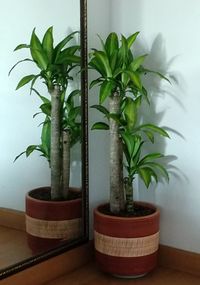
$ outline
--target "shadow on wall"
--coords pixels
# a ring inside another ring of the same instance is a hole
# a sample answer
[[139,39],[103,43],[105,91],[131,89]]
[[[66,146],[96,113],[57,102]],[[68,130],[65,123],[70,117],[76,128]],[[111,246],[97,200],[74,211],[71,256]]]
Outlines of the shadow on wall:
[[[184,140],[184,135],[177,130],[170,126],[162,126],[161,124],[166,112],[168,108],[166,104],[159,108],[161,99],[167,100],[167,95],[171,97],[176,105],[179,105],[180,108],[185,109],[181,101],[181,97],[179,95],[184,94],[181,91],[184,86],[184,80],[182,77],[180,72],[176,72],[171,70],[172,65],[176,61],[177,57],[176,56],[169,60],[167,58],[167,54],[164,40],[161,34],[158,34],[149,50],[141,41],[136,43],[136,54],[138,50],[140,54],[148,54],[144,66],[149,69],[160,73],[169,79],[170,83],[156,75],[151,73],[146,74],[143,79],[145,85],[147,89],[150,102],[150,107],[147,108],[147,102],[144,102],[141,111],[143,114],[143,123],[152,123],[161,127],[168,131],[169,135],[177,136]],[[184,173],[173,164],[174,161],[178,159],[175,155],[167,155],[163,160],[162,158],[162,163],[166,165],[170,176],[174,176],[178,180],[184,180],[188,181],[188,179]],[[165,151],[167,143],[167,139],[164,139],[158,135],[159,136],[155,136],[155,140],[154,144],[146,143],[146,150],[154,152],[159,152],[165,154]],[[155,191],[153,191],[157,186],[153,183],[150,187],[150,191],[147,192],[144,197],[152,202],[156,203]],[[144,188],[142,182],[139,181],[139,186],[140,190],[141,194],[143,189]],[[166,183],[161,178],[160,183]],[[141,200],[143,198],[143,194],[139,195]],[[146,188],[144,191],[146,192]]]

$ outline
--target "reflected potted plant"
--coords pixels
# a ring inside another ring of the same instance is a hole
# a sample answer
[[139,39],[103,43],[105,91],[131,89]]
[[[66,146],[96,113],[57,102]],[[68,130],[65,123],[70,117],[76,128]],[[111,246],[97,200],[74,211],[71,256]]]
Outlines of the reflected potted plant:
[[[28,49],[31,56],[16,63],[11,70],[11,71],[20,63],[30,61],[36,66],[39,71],[38,73],[24,76],[19,82],[16,89],[19,89],[30,82],[30,91],[35,93],[42,101],[39,112],[33,116],[43,113],[45,118],[42,124],[41,143],[38,145],[29,145],[26,150],[17,156],[15,160],[24,154],[28,157],[33,151],[38,151],[42,156],[46,158],[49,164],[51,172],[51,187],[42,187],[29,191],[26,197],[26,227],[29,245],[34,252],[39,252],[66,241],[79,237],[81,233],[81,192],[76,189],[69,187],[70,173],[70,148],[81,139],[81,126],[80,119],[81,111],[79,102],[80,90],[73,90],[69,95],[69,83],[76,75],[72,73],[77,67],[80,72],[80,45],[69,44],[75,37],[78,32],[74,32],[68,35],[56,45],[54,47],[53,27],[49,27],[45,33],[41,42],[33,29],[29,44],[21,44],[16,47],[15,51],[22,49]],[[48,96],[43,96],[35,87],[36,81],[42,81],[45,85],[48,92]]]
[[[159,210],[155,205],[138,201],[134,201],[133,194],[133,181],[137,175],[141,178],[147,188],[148,188],[152,181],[158,182],[159,177],[163,177],[168,181],[169,177],[166,168],[160,160],[164,155],[159,152],[146,152],[145,145],[147,141],[154,143],[155,134],[164,137],[169,137],[168,133],[162,128],[154,124],[143,122],[143,115],[141,107],[145,99],[150,105],[150,101],[147,91],[142,82],[142,75],[150,72],[167,80],[162,74],[144,68],[143,63],[147,55],[143,55],[136,57],[133,55],[132,48],[138,35],[138,32],[128,37],[121,35],[121,45],[117,33],[110,33],[105,42],[101,38],[102,50],[93,49],[90,55],[89,67],[98,72],[99,77],[91,82],[90,87],[96,85],[100,85],[99,98],[99,104],[91,106],[95,109],[101,112],[104,116],[104,121],[94,123],[91,129],[98,130],[109,130],[110,138],[110,199],[109,203],[101,205],[94,210],[94,233],[96,261],[102,270],[117,276],[123,276],[134,277],[143,275],[154,269],[156,265],[158,247],[159,243]],[[105,107],[106,101],[109,101],[109,108]]]

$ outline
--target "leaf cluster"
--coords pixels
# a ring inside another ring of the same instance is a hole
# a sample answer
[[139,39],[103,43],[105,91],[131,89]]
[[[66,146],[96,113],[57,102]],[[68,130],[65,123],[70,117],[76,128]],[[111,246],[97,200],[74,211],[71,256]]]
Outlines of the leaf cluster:
[[[139,33],[137,32],[126,38],[122,35],[120,45],[118,37],[115,33],[111,33],[104,43],[101,38],[102,50],[92,50],[91,57],[89,64],[90,68],[97,71],[100,76],[91,82],[90,87],[96,85],[100,85],[99,98],[99,104],[91,106],[95,109],[102,113],[107,122],[97,122],[93,124],[92,129],[103,130],[109,130],[109,123],[110,117],[117,122],[119,130],[119,136],[122,144],[125,161],[124,166],[128,174],[128,180],[132,182],[136,174],[140,176],[147,188],[153,180],[158,182],[158,177],[162,176],[168,181],[169,177],[166,169],[162,164],[159,159],[164,158],[163,154],[156,152],[143,155],[144,145],[147,140],[154,144],[155,135],[159,135],[163,137],[169,137],[168,133],[162,128],[150,123],[140,124],[142,115],[139,111],[144,98],[150,104],[147,91],[143,85],[141,77],[144,73],[152,73],[161,78],[169,81],[165,76],[158,72],[147,69],[142,66],[147,55],[142,55],[135,58],[132,51],[133,45]],[[106,107],[101,104],[107,99],[112,96],[116,91],[120,97],[120,112],[116,114],[111,113]]]
[[40,94],[37,89],[34,88],[35,83],[40,78],[47,87],[48,91],[52,90],[55,86],[59,86],[61,92],[60,99],[61,131],[70,130],[71,146],[81,140],[81,128],[80,117],[81,113],[79,96],[80,98],[80,90],[73,90],[68,96],[66,92],[69,80],[74,80],[70,73],[74,68],[78,67],[80,72],[80,45],[69,45],[70,41],[72,41],[78,32],[73,32],[67,36],[54,47],[53,27],[49,27],[45,33],[41,41],[40,40],[33,29],[29,44],[21,44],[16,47],[14,51],[25,49],[29,49],[30,53],[30,58],[18,61],[11,69],[9,73],[20,63],[30,61],[39,68],[39,74],[32,74],[24,76],[19,82],[16,88],[16,90],[31,82],[30,91],[35,93],[41,100],[40,111],[33,116],[34,117],[40,114],[46,115],[43,124],[42,122],[41,143],[38,145],[31,145],[27,147],[27,149],[18,155],[15,160],[24,154],[28,157],[32,153],[35,151],[39,151],[47,160],[50,163],[51,122],[51,100],[48,98]]
[[80,65],[80,57],[79,53],[80,49],[80,45],[71,45],[67,47],[66,46],[74,37],[78,32],[74,32],[65,37],[65,38],[54,47],[53,27],[49,27],[45,33],[42,40],[39,39],[35,32],[35,28],[33,29],[31,37],[29,44],[20,44],[13,50],[16,51],[23,49],[29,49],[30,53],[30,57],[23,60],[18,61],[11,69],[9,73],[19,64],[23,62],[30,61],[34,63],[39,69],[39,74],[32,74],[24,76],[19,82],[16,88],[17,90],[31,81],[31,90],[35,83],[38,78],[43,79],[48,89],[50,90],[56,85],[62,86],[63,91],[67,88],[68,80],[73,78],[70,75],[71,70]]
[[112,96],[113,92],[117,91],[123,94],[129,91],[137,97],[140,94],[146,96],[146,90],[142,84],[141,77],[144,72],[142,65],[146,56],[146,54],[136,57],[134,57],[132,50],[133,45],[139,33],[137,32],[126,38],[125,36],[121,35],[121,40],[120,42],[116,33],[110,33],[105,42],[100,38],[102,46],[102,50],[98,50],[94,49],[90,55],[91,58],[89,64],[90,68],[97,71],[100,75],[99,77],[91,82],[90,87],[92,87],[95,85],[100,85],[100,92],[99,101],[101,105],[104,102],[108,96]]

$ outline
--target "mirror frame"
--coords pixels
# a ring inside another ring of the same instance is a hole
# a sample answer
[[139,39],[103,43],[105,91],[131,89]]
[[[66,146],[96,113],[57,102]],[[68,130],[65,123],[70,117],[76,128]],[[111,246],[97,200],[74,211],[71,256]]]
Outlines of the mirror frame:
[[87,55],[88,51],[87,46],[87,0],[80,0],[80,31],[81,53],[81,90],[82,94],[81,98],[82,114],[82,126],[83,134],[82,153],[82,188],[84,189],[83,193],[82,214],[83,218],[82,229],[83,234],[81,238],[65,244],[43,253],[27,259],[1,270],[0,271],[0,280],[34,265],[60,254],[70,249],[88,242],[89,238],[89,188],[88,169],[89,171],[88,160],[88,83],[87,60]]

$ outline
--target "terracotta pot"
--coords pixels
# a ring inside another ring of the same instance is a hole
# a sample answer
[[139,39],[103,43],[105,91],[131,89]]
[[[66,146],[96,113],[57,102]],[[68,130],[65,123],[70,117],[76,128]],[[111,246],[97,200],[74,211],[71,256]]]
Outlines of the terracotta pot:
[[102,270],[111,274],[123,277],[136,277],[144,275],[153,270],[157,264],[157,254],[159,242],[159,210],[152,204],[141,202],[137,202],[136,204],[144,206],[154,210],[153,214],[140,217],[120,217],[107,215],[101,213],[101,209],[106,205],[101,205],[96,209],[94,211],[94,226],[95,254],[97,263]]
[[[39,253],[47,250],[51,248],[59,245],[64,242],[77,238],[81,235],[81,217],[82,213],[81,198],[65,201],[50,201],[40,200],[32,197],[32,193],[33,194],[39,191],[50,192],[50,187],[42,187],[30,191],[26,196],[26,227],[28,244],[34,253]],[[70,191],[78,191],[74,188],[71,188]]]

